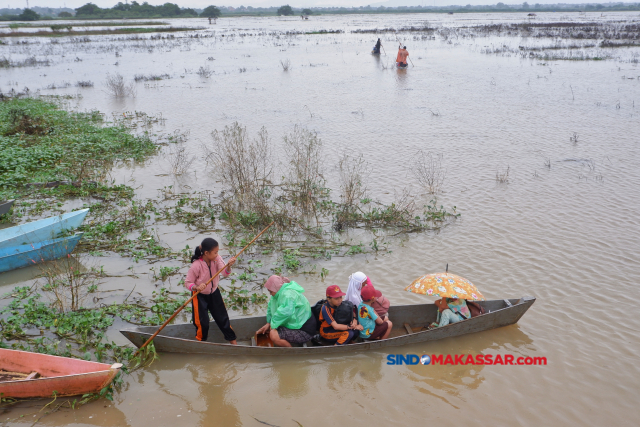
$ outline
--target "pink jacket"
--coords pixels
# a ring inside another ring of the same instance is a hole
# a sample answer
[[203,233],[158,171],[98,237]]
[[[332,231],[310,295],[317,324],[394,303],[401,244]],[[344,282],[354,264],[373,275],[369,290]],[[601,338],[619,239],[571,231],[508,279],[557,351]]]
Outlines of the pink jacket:
[[[185,281],[185,285],[190,291],[193,285],[199,285],[205,283],[221,269],[225,266],[225,263],[220,255],[212,262],[210,268],[204,260],[200,259],[193,262],[187,274]],[[213,280],[207,286],[201,293],[204,294],[212,294],[218,287],[220,275]],[[221,273],[222,276],[226,277],[231,273],[226,270]]]
[[378,316],[386,316],[390,307],[390,302],[386,297],[382,296],[377,298],[375,302],[372,305],[372,309],[373,307],[375,311]]

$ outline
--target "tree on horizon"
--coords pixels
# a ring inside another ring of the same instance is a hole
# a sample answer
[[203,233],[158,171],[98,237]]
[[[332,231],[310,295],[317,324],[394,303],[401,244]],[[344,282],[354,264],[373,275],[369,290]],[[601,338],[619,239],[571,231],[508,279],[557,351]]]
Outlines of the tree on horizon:
[[294,12],[291,6],[289,5],[283,5],[285,6],[281,6],[277,11],[277,14],[280,15],[289,16],[294,15]]
[[23,21],[34,21],[39,20],[40,16],[40,15],[33,10],[28,8],[25,8],[23,12],[19,15],[18,16],[18,20]]
[[76,10],[76,16],[85,15],[93,15],[98,14],[101,10],[101,8],[96,5],[92,3],[88,3],[74,10]]
[[220,17],[221,15],[221,11],[215,6],[211,5],[211,6],[206,7],[200,15],[202,17],[212,18],[216,19]]

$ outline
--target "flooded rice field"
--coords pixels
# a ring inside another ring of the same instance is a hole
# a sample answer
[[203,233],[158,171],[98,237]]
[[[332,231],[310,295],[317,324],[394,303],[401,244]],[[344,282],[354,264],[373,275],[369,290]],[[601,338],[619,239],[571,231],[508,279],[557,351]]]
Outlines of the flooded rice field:
[[[267,358],[164,354],[149,367],[126,376],[113,402],[98,400],[74,410],[62,409],[39,421],[46,425],[241,425],[314,426],[326,421],[327,412],[341,425],[418,425],[426,422],[473,425],[631,425],[640,372],[638,361],[640,322],[636,307],[640,287],[640,197],[640,52],[637,13],[569,15],[542,13],[532,21],[518,14],[322,16],[303,21],[298,18],[225,18],[210,26],[203,20],[170,20],[163,27],[192,27],[197,29],[165,33],[3,38],[0,55],[10,66],[0,69],[0,91],[60,96],[68,109],[101,111],[108,119],[147,114],[136,131],[173,138],[158,154],[141,163],[119,163],[107,176],[114,183],[130,185],[138,198],[169,198],[207,191],[216,199],[224,189],[207,156],[214,132],[238,122],[252,138],[264,127],[271,138],[276,179],[289,173],[288,151],[282,139],[297,127],[315,131],[322,142],[323,177],[334,192],[340,187],[339,160],[345,155],[363,158],[368,196],[389,205],[405,191],[418,207],[433,199],[415,177],[418,153],[429,153],[442,168],[436,203],[461,215],[435,230],[412,233],[357,229],[335,234],[330,238],[361,249],[303,261],[306,267],[289,275],[302,285],[311,304],[323,297],[326,286],[335,283],[346,289],[350,273],[363,271],[393,304],[416,304],[433,300],[402,289],[422,274],[448,269],[472,281],[489,300],[534,295],[538,299],[517,325],[435,342],[341,356]],[[102,266],[101,297],[106,303],[131,294],[147,297],[162,286],[175,292],[188,267],[182,256],[158,262],[105,250],[83,256],[87,266]],[[387,354],[411,354],[496,354],[547,358],[547,366],[388,366]],[[210,235],[221,240],[223,254],[231,253],[226,229],[219,224],[205,232],[179,223],[158,223],[153,232],[160,244],[176,253]],[[0,420],[7,425],[30,425],[40,417],[41,401],[2,408]],[[36,266],[0,274],[0,293],[34,283],[41,272]],[[262,284],[280,258],[266,253],[253,282]],[[398,41],[407,46],[412,61],[407,69],[395,69]],[[105,82],[121,74],[127,92],[115,98]],[[109,339],[123,346],[129,342],[117,332],[126,323],[118,320],[108,332]],[[264,305],[229,311],[233,318],[264,312]],[[161,282],[157,276],[161,265],[179,271]],[[379,36],[385,50],[379,57],[369,53]],[[78,208],[87,200],[66,201],[65,209]]]

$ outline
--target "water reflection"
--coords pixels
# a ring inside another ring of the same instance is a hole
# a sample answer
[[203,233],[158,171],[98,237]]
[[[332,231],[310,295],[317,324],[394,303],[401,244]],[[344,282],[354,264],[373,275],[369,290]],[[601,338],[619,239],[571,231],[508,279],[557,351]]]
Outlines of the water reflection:
[[[177,355],[163,355],[161,359],[145,371],[138,374],[135,383],[142,385],[146,393],[156,389],[162,394],[153,400],[154,404],[161,402],[170,402],[166,408],[170,418],[175,413],[183,417],[183,421],[191,421],[189,417],[200,419],[200,425],[205,425],[214,420],[221,425],[230,426],[241,425],[239,413],[233,401],[229,399],[234,384],[240,377],[235,363],[215,361],[205,357]],[[163,411],[157,413],[159,420]],[[137,390],[139,395],[143,390]]]
[[279,397],[284,398],[294,398],[306,395],[309,391],[309,376],[311,369],[309,365],[300,363],[298,364],[283,364],[272,366],[273,376],[275,379],[275,390]]
[[394,66],[396,70],[396,82],[397,86],[401,86],[403,87],[406,85],[408,76],[408,67],[406,68],[398,68],[394,63],[393,67]]
[[18,284],[25,286],[25,282],[34,280],[43,275],[44,272],[50,272],[50,274],[58,273],[62,273],[71,269],[77,270],[84,273],[90,270],[75,256],[54,260],[41,262],[35,265],[31,265],[26,267],[0,273],[0,292],[13,290],[14,285]]
[[187,368],[191,375],[194,382],[198,385],[199,395],[205,399],[205,410],[199,411],[202,420],[205,424],[215,419],[220,425],[241,425],[239,413],[235,405],[228,401],[226,397],[229,390],[237,380],[237,372],[233,363],[229,363],[216,366],[208,364],[203,367],[196,365],[191,365]]
[[[460,398],[462,392],[478,389],[485,379],[482,373],[486,365],[430,365],[426,366],[420,364],[404,366],[406,378],[413,382],[417,391],[437,398],[458,409],[450,398]],[[533,340],[516,325],[506,327],[473,335],[439,341],[428,346],[414,346],[415,354],[440,355],[466,355],[472,355],[475,360],[477,354],[511,353],[518,355],[528,356],[531,354],[522,352],[532,349]],[[410,353],[408,348],[406,353]]]
[[375,63],[378,67],[380,67],[381,61],[381,55],[376,55],[372,54],[373,59],[374,57]]
[[381,358],[379,354],[375,354],[373,355],[366,355],[358,360],[358,365],[357,379],[368,384],[368,386],[376,385],[379,381],[383,379],[382,367],[386,363],[384,358]]
[[[0,288],[2,293],[7,292],[13,289],[13,285],[20,284],[24,286],[24,282],[32,280],[38,277],[41,273],[37,265],[27,267],[2,273],[0,273]],[[7,287],[4,289],[2,288]]]
[[[113,403],[103,400],[96,401],[71,409],[72,404],[80,400],[78,396],[65,398],[51,399],[28,400],[0,408],[0,416],[2,420],[2,426],[11,426],[22,425],[26,426],[43,425],[70,425],[70,418],[81,422],[83,426],[132,426],[126,415],[117,407],[117,403]],[[95,416],[98,406],[100,416]]]

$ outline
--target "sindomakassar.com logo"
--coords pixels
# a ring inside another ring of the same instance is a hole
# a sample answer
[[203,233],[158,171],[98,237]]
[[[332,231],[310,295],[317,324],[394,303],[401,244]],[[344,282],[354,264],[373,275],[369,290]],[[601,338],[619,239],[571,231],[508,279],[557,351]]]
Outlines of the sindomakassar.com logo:
[[430,355],[424,354],[420,356],[416,354],[389,354],[387,357],[387,365],[416,365],[420,364],[425,365],[519,365],[547,365],[547,357],[535,357],[521,356],[509,354],[504,355],[480,354],[473,355],[469,354],[443,355]]

